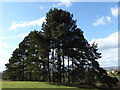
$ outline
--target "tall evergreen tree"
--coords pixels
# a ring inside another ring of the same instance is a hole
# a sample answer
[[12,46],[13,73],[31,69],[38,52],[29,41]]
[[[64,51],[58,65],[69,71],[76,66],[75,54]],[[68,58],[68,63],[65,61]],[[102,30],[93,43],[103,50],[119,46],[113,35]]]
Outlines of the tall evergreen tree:
[[27,37],[26,35],[25,39],[19,44],[19,48],[14,51],[12,56],[9,60],[9,62],[10,63],[6,64],[7,70],[8,72],[13,73],[15,74],[10,74],[13,76],[9,77],[13,80],[42,80],[44,81],[47,76],[45,75],[47,75],[47,71],[46,64],[47,64],[46,57],[46,51],[42,49],[45,49],[46,47],[45,43],[44,42],[44,38],[42,37],[42,33],[37,31],[35,31],[31,32]]
[[[55,48],[57,55],[57,64],[58,82],[61,82],[62,80],[62,69],[61,71],[62,67],[62,63],[61,56],[63,56],[62,53],[63,41],[65,38],[65,34],[70,32],[70,30],[74,30],[76,27],[75,21],[76,23],[76,21],[72,19],[73,15],[72,15],[68,12],[61,10],[61,9],[59,10],[55,8],[53,11],[52,9],[47,13],[46,17],[46,21],[47,22],[43,23],[42,29],[47,38],[49,38],[50,45],[50,49],[54,49],[53,48],[51,45],[54,45],[55,46],[54,50]],[[50,43],[54,43],[55,44],[52,44]]]

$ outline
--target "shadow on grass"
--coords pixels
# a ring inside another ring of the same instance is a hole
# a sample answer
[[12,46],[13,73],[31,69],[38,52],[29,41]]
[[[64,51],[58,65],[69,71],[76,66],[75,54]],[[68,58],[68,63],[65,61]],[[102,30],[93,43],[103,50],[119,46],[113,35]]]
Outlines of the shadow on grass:
[[62,86],[66,86],[71,87],[72,90],[73,90],[74,87],[74,90],[78,89],[77,90],[79,89],[80,90],[120,90],[119,86],[117,87],[112,88],[108,88],[103,86],[99,86],[85,85],[76,84],[72,85],[74,84],[63,83],[59,83],[49,82],[51,83],[47,83],[51,85]]

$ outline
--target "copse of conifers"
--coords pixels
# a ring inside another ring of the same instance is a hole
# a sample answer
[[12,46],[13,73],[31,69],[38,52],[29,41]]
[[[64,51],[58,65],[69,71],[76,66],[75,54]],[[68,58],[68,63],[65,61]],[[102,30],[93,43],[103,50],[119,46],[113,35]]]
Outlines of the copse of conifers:
[[51,9],[50,10],[46,15],[46,20],[42,25],[42,29],[39,31],[31,31],[28,36],[25,37],[23,41],[19,44],[19,48],[16,49],[13,53],[9,60],[9,63],[6,64],[6,77],[11,80],[26,81],[45,81],[61,83],[83,84],[90,84],[94,85],[98,82],[110,87],[117,84],[118,80],[114,78],[108,76],[105,70],[99,66],[99,64],[97,61],[97,59],[101,58],[101,53],[98,52],[97,44],[93,43],[94,44],[89,44],[87,40],[85,38],[81,29],[77,27],[76,22],[76,20],[73,20],[73,15],[68,12],[61,9],[55,9]]

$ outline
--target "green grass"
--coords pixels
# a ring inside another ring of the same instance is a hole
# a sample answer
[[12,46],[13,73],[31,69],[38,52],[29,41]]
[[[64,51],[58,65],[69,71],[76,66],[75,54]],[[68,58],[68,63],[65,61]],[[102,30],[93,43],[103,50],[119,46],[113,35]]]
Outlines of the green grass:
[[50,83],[44,82],[37,82],[23,81],[3,81],[2,84],[2,88],[70,88],[72,87],[63,86],[53,85],[48,84]]
[[67,86],[55,85],[51,85],[50,83],[46,82],[37,82],[23,81],[3,81],[2,84],[2,88],[71,88],[72,89],[73,88],[79,90],[77,89],[82,90],[99,90],[97,89],[90,89],[86,88],[88,89],[83,88],[71,87]]

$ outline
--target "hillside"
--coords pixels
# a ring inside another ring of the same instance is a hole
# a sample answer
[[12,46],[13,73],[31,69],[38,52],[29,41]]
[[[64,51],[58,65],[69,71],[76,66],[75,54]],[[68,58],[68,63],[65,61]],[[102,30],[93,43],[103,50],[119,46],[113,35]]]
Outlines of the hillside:
[[110,70],[111,69],[116,70],[120,70],[120,66],[115,66],[111,67],[102,67],[106,70]]

